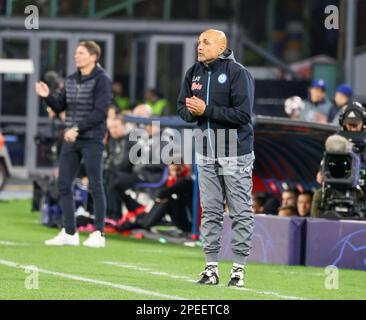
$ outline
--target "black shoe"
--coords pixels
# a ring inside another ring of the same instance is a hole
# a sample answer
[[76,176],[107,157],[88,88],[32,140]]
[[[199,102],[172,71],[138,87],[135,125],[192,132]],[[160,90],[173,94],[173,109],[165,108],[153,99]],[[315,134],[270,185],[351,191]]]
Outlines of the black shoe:
[[234,266],[231,270],[231,275],[230,280],[228,284],[229,287],[234,286],[239,288],[243,288],[244,286],[244,269],[242,268],[234,268]]
[[208,265],[202,273],[201,271],[200,275],[203,277],[201,279],[197,281],[198,284],[211,285],[218,285],[219,283],[219,279],[218,270],[217,266],[209,265]]

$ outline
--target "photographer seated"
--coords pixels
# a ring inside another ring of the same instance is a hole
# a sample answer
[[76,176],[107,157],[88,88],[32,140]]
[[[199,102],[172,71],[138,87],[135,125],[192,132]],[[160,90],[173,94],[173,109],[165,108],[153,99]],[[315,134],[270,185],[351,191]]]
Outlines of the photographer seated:
[[345,106],[339,120],[343,130],[337,134],[328,138],[325,144],[326,150],[321,166],[321,171],[317,176],[317,181],[322,184],[322,188],[314,194],[311,213],[311,217],[318,217],[338,219],[364,219],[366,210],[365,205],[365,194],[361,187],[364,187],[364,182],[362,174],[364,165],[364,157],[363,153],[365,144],[364,140],[365,112],[361,104],[355,102]]
[[[161,161],[160,156],[160,148],[155,147],[157,142],[161,143],[161,133],[158,126],[146,125],[144,129],[146,134],[142,137],[139,133],[135,133],[137,129],[132,129],[124,139],[122,134],[123,129],[118,127],[124,124],[118,119],[112,123],[118,128],[114,129],[112,125],[110,132],[112,137],[112,141],[120,139],[116,147],[109,151],[115,153],[108,158],[113,159],[111,162],[115,169],[109,169],[108,182],[108,192],[109,204],[108,215],[113,219],[117,219],[121,217],[122,201],[128,210],[126,214],[119,220],[117,224],[121,224],[128,220],[134,219],[138,215],[144,213],[145,207],[132,198],[127,191],[133,187],[136,183],[151,182],[156,182],[161,179],[165,166]],[[134,109],[134,115],[139,115],[139,110],[143,113],[150,106],[140,105]],[[123,141],[123,145],[119,144]]]
[[109,130],[110,138],[107,145],[108,155],[105,164],[105,182],[107,193],[107,217],[113,220],[117,220],[121,218],[122,203],[124,203],[128,210],[132,212],[141,207],[137,202],[127,195],[126,195],[124,191],[131,187],[135,182],[139,180],[136,174],[132,172],[132,164],[129,159],[129,154],[130,150],[135,143],[129,139],[129,134],[126,134],[124,121],[122,116],[118,116],[109,122]]
[[188,165],[178,164],[171,164],[169,167],[169,176],[167,181],[163,187],[159,189],[156,195],[154,205],[148,213],[140,215],[134,220],[128,221],[116,228],[120,232],[138,228],[142,228],[148,230],[159,223],[167,213],[171,217],[172,223],[175,226],[185,233],[189,233],[191,231],[192,223],[192,214],[191,209],[192,207],[193,181],[190,175],[190,168]]

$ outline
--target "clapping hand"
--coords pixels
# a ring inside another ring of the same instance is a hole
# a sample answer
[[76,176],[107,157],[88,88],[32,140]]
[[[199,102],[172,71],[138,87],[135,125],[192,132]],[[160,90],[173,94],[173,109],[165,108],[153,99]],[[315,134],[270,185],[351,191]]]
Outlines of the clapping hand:
[[35,90],[38,95],[43,98],[47,98],[49,96],[50,92],[49,88],[47,84],[41,81],[35,83]]
[[193,98],[186,98],[186,105],[191,114],[195,116],[202,116],[205,111],[206,107],[206,103],[201,99],[195,96],[191,97]]

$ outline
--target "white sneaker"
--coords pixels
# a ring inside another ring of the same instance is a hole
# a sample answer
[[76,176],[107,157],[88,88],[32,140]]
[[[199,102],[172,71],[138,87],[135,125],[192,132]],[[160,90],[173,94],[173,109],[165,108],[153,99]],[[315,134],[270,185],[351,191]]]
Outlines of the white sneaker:
[[103,236],[102,235],[100,231],[96,231],[92,233],[91,233],[89,237],[86,241],[83,242],[83,245],[87,247],[98,248],[104,248],[105,246],[105,237]]
[[72,246],[79,246],[80,244],[79,237],[78,233],[73,234],[75,235],[70,235],[66,233],[65,229],[63,228],[59,234],[55,237],[49,240],[47,240],[45,241],[45,245],[50,246],[65,246],[63,245]]
[[240,288],[244,287],[244,269],[241,267],[235,267],[233,266],[231,270],[231,274],[229,283],[228,284],[229,287],[234,286]]

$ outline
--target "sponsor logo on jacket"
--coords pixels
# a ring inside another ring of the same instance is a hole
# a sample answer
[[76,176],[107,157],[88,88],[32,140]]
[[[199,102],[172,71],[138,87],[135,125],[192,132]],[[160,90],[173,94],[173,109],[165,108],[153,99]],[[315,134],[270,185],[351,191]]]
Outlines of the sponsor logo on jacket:
[[197,90],[202,90],[203,85],[199,83],[193,82],[191,88],[192,91]]

